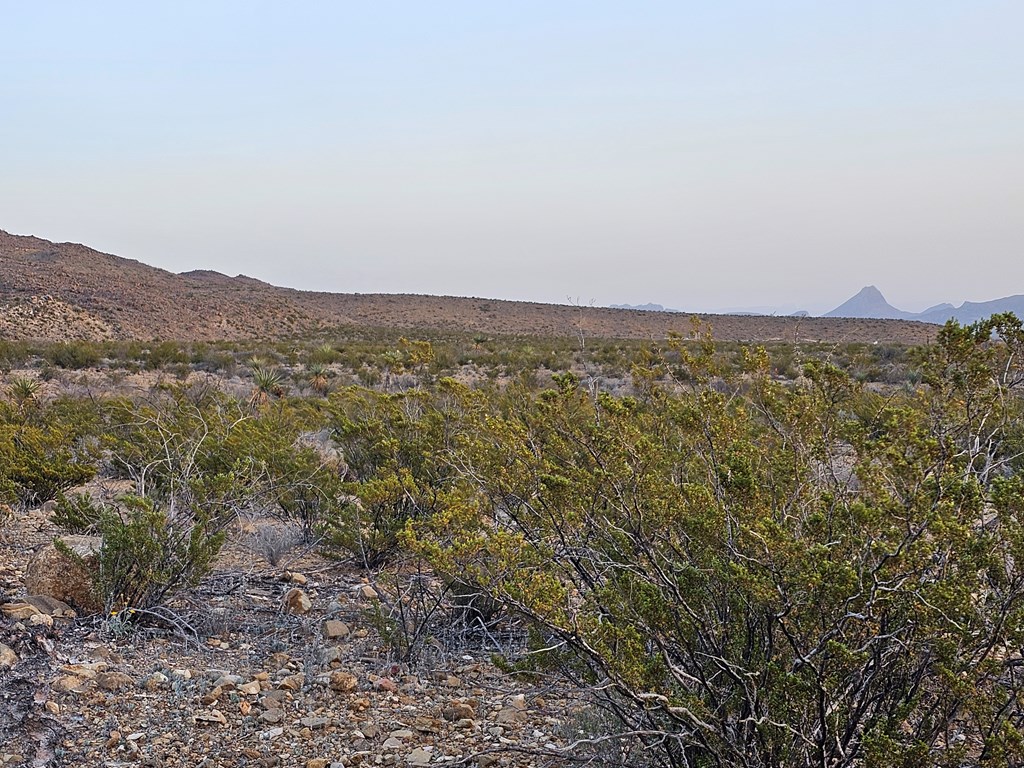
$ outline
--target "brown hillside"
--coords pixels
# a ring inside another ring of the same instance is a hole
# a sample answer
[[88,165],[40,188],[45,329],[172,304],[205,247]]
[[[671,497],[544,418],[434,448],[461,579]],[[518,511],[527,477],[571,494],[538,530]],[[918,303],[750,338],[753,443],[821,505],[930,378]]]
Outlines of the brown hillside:
[[[415,295],[314,293],[278,287],[244,276],[230,277],[203,269],[179,275],[72,243],[53,243],[36,237],[11,235],[0,230],[0,337],[25,339],[116,338],[201,340],[281,337],[337,326],[361,326],[450,330],[499,334],[560,336],[575,335],[581,327],[589,337],[662,339],[669,331],[689,332],[691,320],[686,314],[558,305],[485,299]],[[937,327],[926,323],[889,320],[701,315],[712,326],[715,337],[724,340],[924,343],[934,338]]]

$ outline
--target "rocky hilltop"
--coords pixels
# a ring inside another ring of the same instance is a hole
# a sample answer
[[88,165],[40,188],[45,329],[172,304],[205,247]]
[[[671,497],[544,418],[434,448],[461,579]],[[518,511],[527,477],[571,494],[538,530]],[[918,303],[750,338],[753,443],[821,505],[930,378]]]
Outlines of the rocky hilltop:
[[[13,235],[0,230],[0,339],[105,339],[110,338],[200,340],[286,337],[342,326],[383,327],[518,335],[573,336],[581,329],[591,337],[663,339],[671,330],[688,334],[692,323],[686,313],[557,305],[473,298],[414,295],[317,293],[278,287],[244,276],[231,277],[205,270],[177,274],[72,243],[54,243],[37,237]],[[922,323],[882,320],[704,315],[700,318],[711,325],[716,338],[724,340],[924,343],[934,338],[936,327]]]

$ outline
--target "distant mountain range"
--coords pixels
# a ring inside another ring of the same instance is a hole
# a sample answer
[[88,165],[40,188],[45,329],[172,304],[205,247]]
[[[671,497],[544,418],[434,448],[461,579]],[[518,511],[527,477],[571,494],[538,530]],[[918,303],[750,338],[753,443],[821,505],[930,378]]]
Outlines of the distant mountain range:
[[[379,338],[380,329],[512,336],[573,337],[585,332],[586,338],[663,339],[670,333],[690,333],[690,316],[664,311],[637,311],[467,297],[313,292],[277,287],[245,275],[231,277],[204,268],[178,274],[72,243],[57,243],[36,237],[15,235],[0,230],[0,340],[151,339],[195,340],[286,339],[314,334],[330,337],[368,332]],[[701,314],[700,318],[718,339],[749,342],[776,341],[927,343],[935,337],[936,327],[925,323],[845,319]]]
[[663,305],[654,303],[647,303],[641,305],[619,304],[614,304],[610,305],[610,308],[617,309],[627,309],[640,311],[661,312],[676,312],[680,310],[666,309]]
[[[963,324],[973,323],[997,313],[1012,312],[1024,320],[1024,295],[1015,295],[984,302],[964,302],[958,307],[950,303],[937,304],[917,313],[901,310],[891,305],[876,286],[872,285],[863,288],[855,295],[834,309],[820,316],[827,318],[909,320],[941,325],[951,318]],[[721,314],[736,316],[813,317],[810,313],[803,311],[774,310],[769,307],[755,307],[757,308],[717,310]],[[666,308],[660,304],[649,303],[641,305],[613,304],[611,308],[651,312],[684,312],[676,309]]]
[[1024,295],[1015,295],[984,302],[964,302],[958,307],[948,303],[938,304],[918,313],[908,312],[897,308],[888,303],[878,288],[872,285],[865,287],[848,300],[822,316],[834,318],[890,319],[913,320],[935,324],[943,324],[950,319],[954,319],[961,323],[972,323],[997,313],[1012,312],[1024,319]]

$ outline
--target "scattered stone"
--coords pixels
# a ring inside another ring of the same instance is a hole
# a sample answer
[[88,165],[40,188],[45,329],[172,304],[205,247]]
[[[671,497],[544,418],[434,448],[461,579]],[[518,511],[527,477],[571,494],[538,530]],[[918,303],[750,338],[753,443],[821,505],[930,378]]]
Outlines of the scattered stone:
[[427,747],[422,747],[414,750],[407,756],[406,760],[407,764],[417,766],[429,765],[431,761],[431,748]]
[[525,712],[514,707],[504,707],[497,713],[496,722],[502,725],[519,723],[526,721],[526,716]]
[[270,724],[275,724],[281,722],[285,716],[284,710],[277,708],[273,708],[265,711],[260,715],[259,721]]
[[286,612],[296,615],[303,615],[309,612],[312,606],[311,600],[303,590],[298,588],[292,588],[286,594],[284,598],[284,604]]
[[345,622],[338,620],[328,620],[324,626],[324,634],[326,638],[331,640],[343,638],[350,634],[350,628]]
[[71,606],[62,601],[47,595],[28,595],[25,599],[26,602],[32,605],[41,613],[57,618],[64,618],[71,619],[76,618],[77,614]]
[[360,724],[360,733],[365,737],[371,739],[377,738],[381,733],[380,727],[371,721],[366,721]]
[[379,596],[376,590],[370,585],[366,584],[361,586],[359,589],[359,596],[366,600],[378,600]]
[[216,688],[220,688],[225,691],[229,691],[233,690],[242,683],[243,679],[240,675],[222,674],[214,681],[213,686]]
[[305,677],[303,673],[297,673],[286,677],[279,683],[278,687],[285,690],[296,691],[300,690],[303,686],[305,681]]
[[312,730],[316,730],[324,728],[329,722],[328,718],[322,717],[311,717],[305,717],[300,719],[300,724]]
[[99,661],[97,662],[89,662],[77,664],[71,664],[61,667],[61,671],[83,678],[91,680],[95,678],[98,673],[106,670],[108,666],[106,662]]
[[286,689],[277,689],[268,691],[261,698],[260,702],[266,709],[283,708],[284,704],[292,701],[292,694]]
[[362,697],[356,697],[350,700],[348,704],[348,709],[354,712],[361,712],[369,709],[372,705],[370,699],[360,696]]
[[61,677],[54,682],[53,687],[56,691],[75,693],[85,693],[92,685],[92,681],[75,675],[66,675]]
[[452,721],[475,718],[477,713],[475,707],[469,702],[459,700],[451,701],[449,706],[442,710],[442,715],[445,720]]
[[12,668],[19,660],[19,656],[8,646],[4,644],[0,644],[0,669]]
[[3,613],[10,618],[16,620],[26,620],[41,613],[36,607],[26,602],[17,602],[13,603],[7,603],[0,607]]
[[398,686],[394,681],[386,677],[381,677],[374,680],[374,687],[386,691],[394,693],[398,691]]
[[166,675],[161,672],[157,671],[147,677],[144,682],[144,688],[148,691],[152,692],[161,688],[167,684],[169,679]]
[[218,701],[223,692],[222,688],[218,686],[212,689],[201,697],[200,703],[206,706],[210,706]]
[[70,557],[60,550],[51,542],[40,549],[28,564],[25,579],[25,587],[28,594],[47,596],[68,604],[85,613],[100,613],[104,607],[93,589],[92,575],[98,570],[98,553],[103,539],[93,536],[65,536],[60,540],[76,557]]
[[238,687],[239,692],[245,695],[258,695],[261,691],[260,681],[254,680],[239,686]]
[[291,657],[286,653],[280,652],[276,652],[267,657],[266,666],[272,670],[279,670],[284,668],[292,662]]
[[194,716],[194,720],[197,724],[206,725],[216,724],[227,725],[227,718],[221,711],[215,709],[205,712],[198,713]]
[[135,682],[132,677],[124,673],[115,671],[113,672],[101,672],[96,675],[95,681],[98,687],[104,690],[112,691],[116,691],[131,685]]
[[336,670],[330,674],[329,683],[330,689],[341,693],[350,693],[356,691],[358,687],[358,680],[353,674],[344,671]]
[[423,715],[415,718],[412,723],[412,727],[418,732],[428,734],[438,734],[441,730],[441,722],[437,718]]
[[42,613],[38,613],[29,617],[28,622],[30,626],[39,626],[52,627],[54,623],[54,618],[48,614]]

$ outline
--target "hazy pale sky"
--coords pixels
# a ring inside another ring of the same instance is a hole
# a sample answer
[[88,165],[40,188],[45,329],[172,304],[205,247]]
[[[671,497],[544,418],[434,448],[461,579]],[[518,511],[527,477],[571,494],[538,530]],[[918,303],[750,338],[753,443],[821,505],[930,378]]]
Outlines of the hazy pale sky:
[[345,292],[413,292],[599,304],[656,302],[688,311],[760,306],[827,311],[870,282],[904,310],[1024,292],[1024,3],[1019,0],[704,1],[330,2],[64,2],[0,0],[0,230],[76,242],[175,271],[205,267],[294,287]]

